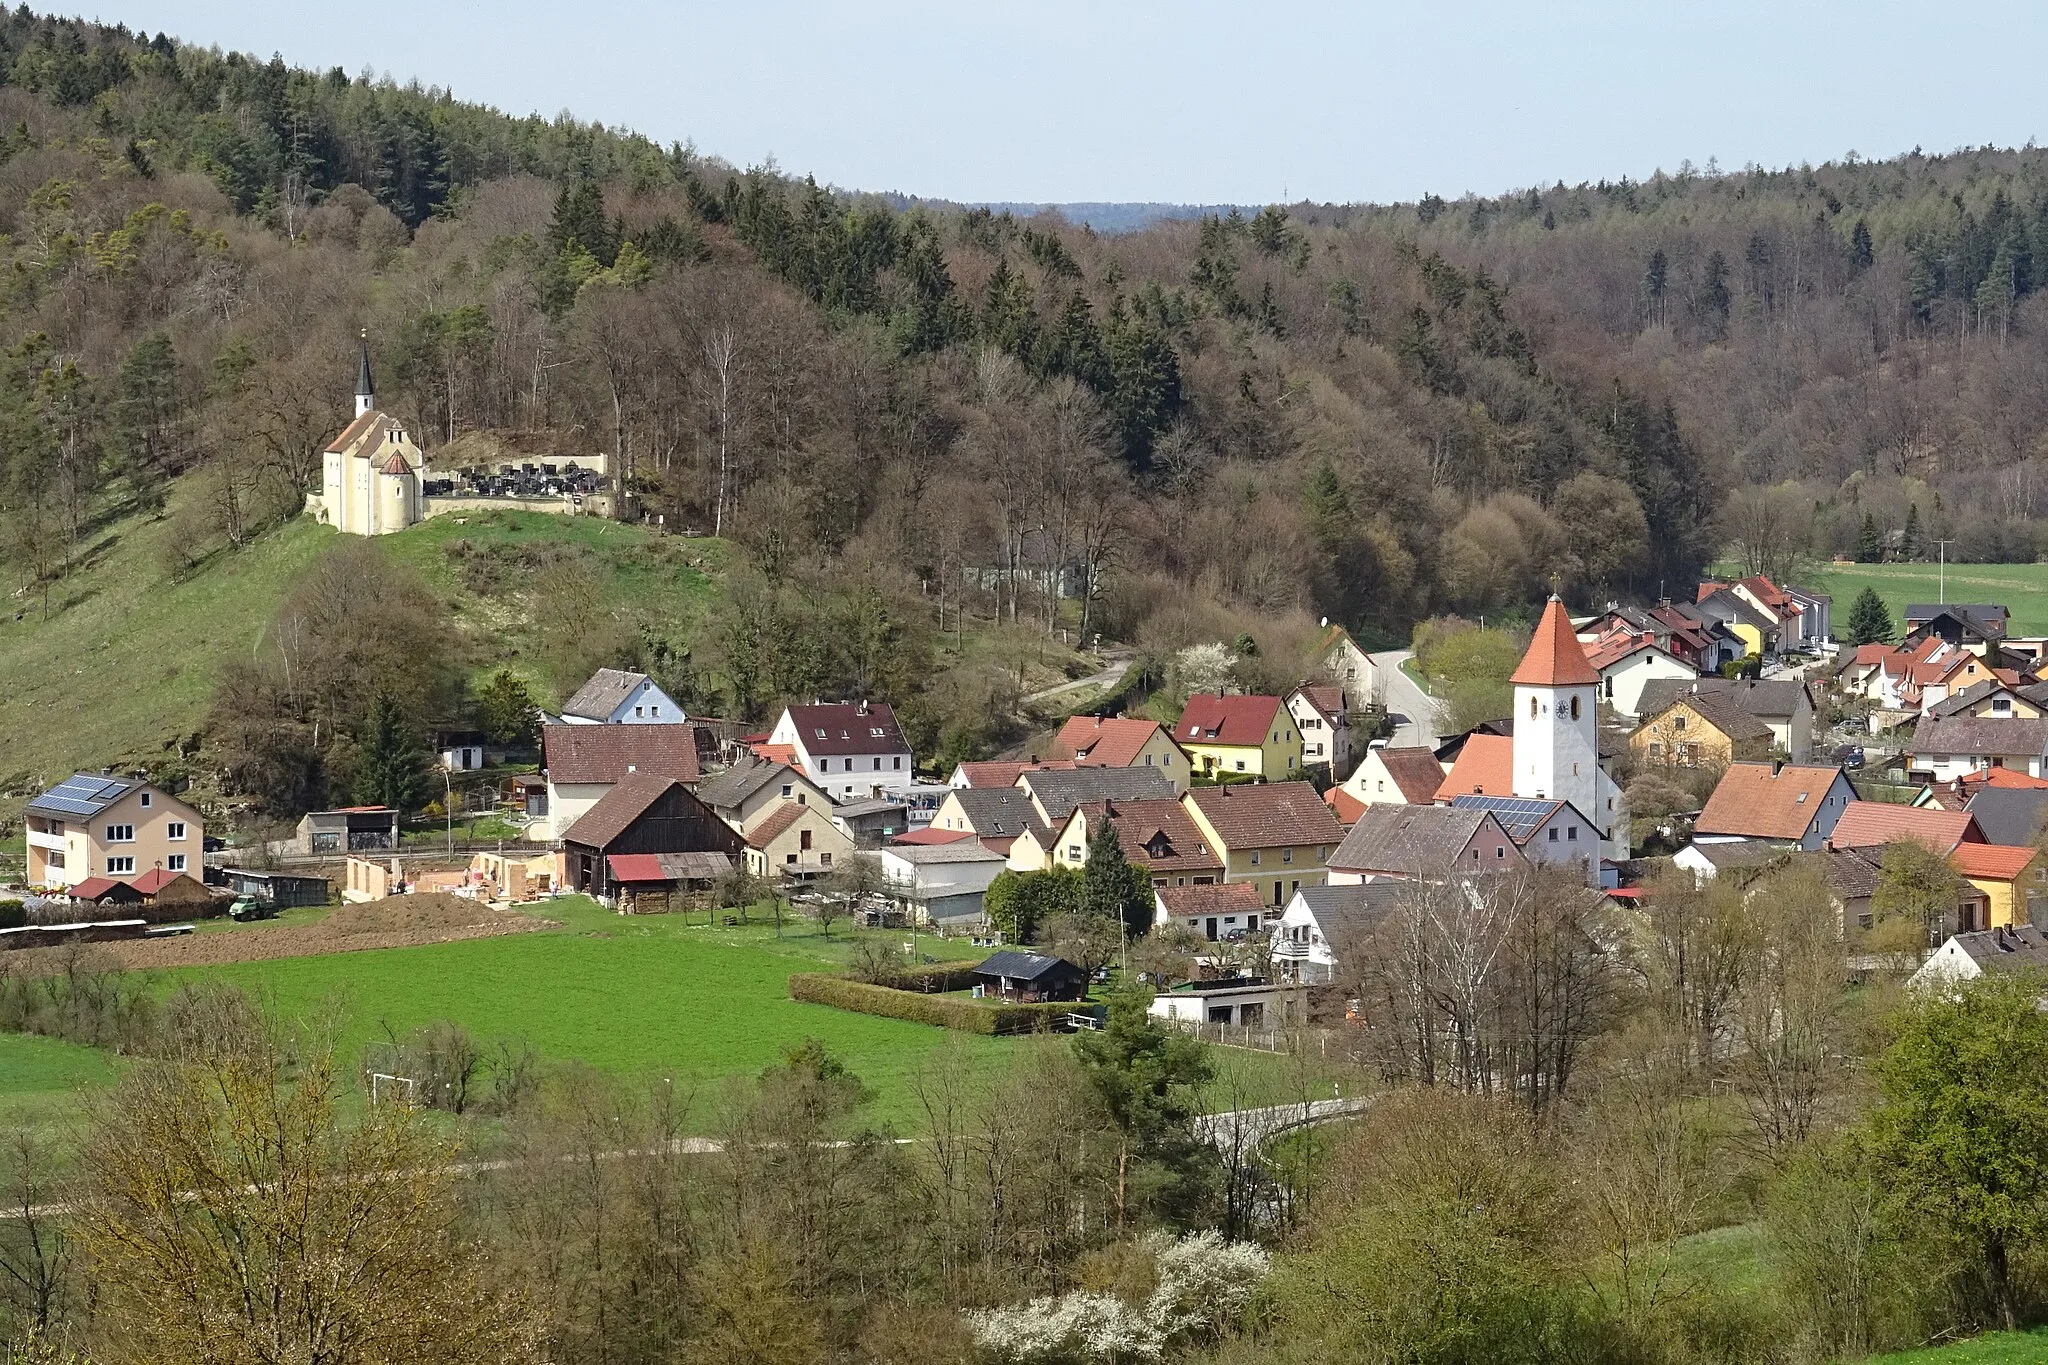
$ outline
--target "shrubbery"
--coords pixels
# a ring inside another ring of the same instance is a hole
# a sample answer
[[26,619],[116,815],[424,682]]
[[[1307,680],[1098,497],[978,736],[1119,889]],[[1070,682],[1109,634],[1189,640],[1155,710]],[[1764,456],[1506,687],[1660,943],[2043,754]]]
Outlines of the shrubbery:
[[921,994],[912,990],[861,982],[823,973],[804,973],[791,976],[788,989],[792,999],[863,1013],[985,1035],[1003,1035],[1033,1032],[1079,1007],[1070,1003],[1024,1004],[988,1004],[941,994]]

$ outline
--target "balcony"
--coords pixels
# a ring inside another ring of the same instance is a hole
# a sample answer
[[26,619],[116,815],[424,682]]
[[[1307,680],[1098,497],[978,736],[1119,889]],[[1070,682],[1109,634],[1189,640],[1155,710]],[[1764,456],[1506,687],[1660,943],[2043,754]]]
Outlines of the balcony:
[[1275,960],[1305,960],[1311,956],[1316,945],[1288,940],[1280,940],[1273,943],[1272,954]]
[[59,834],[49,834],[30,829],[26,836],[28,846],[50,851],[63,852],[68,849],[67,836]]

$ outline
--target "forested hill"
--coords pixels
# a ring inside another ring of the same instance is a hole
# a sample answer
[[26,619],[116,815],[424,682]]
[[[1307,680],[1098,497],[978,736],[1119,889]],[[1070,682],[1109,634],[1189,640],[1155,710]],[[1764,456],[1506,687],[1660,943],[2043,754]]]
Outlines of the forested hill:
[[[1017,633],[1100,632],[1162,658],[1186,644],[1251,635],[1282,682],[1318,615],[1394,632],[1446,611],[1512,617],[1559,579],[1574,603],[1678,590],[1733,538],[1777,563],[1834,543],[1861,516],[2030,548],[2034,410],[2045,398],[2032,283],[2043,251],[2039,153],[1985,153],[1775,173],[1681,177],[1387,208],[1270,207],[1104,235],[1050,216],[896,206],[591,125],[505,116],[448,96],[13,11],[0,30],[0,553],[21,603],[54,603],[123,517],[175,519],[161,571],[176,578],[238,553],[297,511],[322,446],[348,415],[355,336],[369,330],[385,405],[435,451],[477,429],[614,452],[651,523],[721,535],[735,547],[724,606],[687,642],[604,632],[612,655],[681,650],[705,704],[752,716],[782,697],[861,691],[896,697],[922,739],[963,754],[995,742],[1015,678],[971,645],[963,621]],[[326,744],[362,720],[345,709],[312,717],[298,680],[274,677],[270,694]],[[1089,586],[1081,619],[1046,594],[1059,581]]]

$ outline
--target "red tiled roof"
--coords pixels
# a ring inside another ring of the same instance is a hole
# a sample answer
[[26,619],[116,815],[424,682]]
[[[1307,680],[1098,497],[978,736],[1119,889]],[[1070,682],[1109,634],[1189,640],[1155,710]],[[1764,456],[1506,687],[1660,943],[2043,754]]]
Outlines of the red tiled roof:
[[1778,840],[1795,840],[1805,837],[1841,771],[1837,768],[1787,764],[1775,771],[1771,763],[1731,762],[1695,824],[1696,833]]
[[774,840],[793,826],[810,810],[808,806],[791,801],[781,804],[745,836],[747,844],[756,849],[766,849]]
[[1402,801],[1408,804],[1428,804],[1434,800],[1445,779],[1445,769],[1431,748],[1420,746],[1389,746],[1375,751],[1382,766],[1393,781]]
[[1170,798],[1125,801],[1107,800],[1077,807],[1094,830],[1106,819],[1116,831],[1121,848],[1129,862],[1147,865],[1155,874],[1225,870],[1222,857],[1207,845],[1205,836],[1180,802]]
[[1973,816],[1966,812],[1953,812],[1860,800],[1849,802],[1828,840],[1829,846],[1836,849],[1870,848],[1909,838],[1946,856],[1962,842],[1985,842]]
[[356,417],[325,449],[324,453],[335,453],[345,451],[383,416],[373,408]]
[[1233,849],[1339,844],[1345,832],[1310,782],[1261,783],[1192,788],[1185,798],[1195,806],[1227,847]]
[[1324,795],[1325,802],[1340,822],[1348,828],[1366,808],[1366,803],[1339,787],[1332,787]]
[[900,730],[890,704],[881,702],[863,703],[826,703],[789,707],[787,712],[801,747],[813,757],[905,752],[910,749]]
[[1541,686],[1588,685],[1600,682],[1599,674],[1589,662],[1560,599],[1554,595],[1549,600],[1526,653],[1510,679],[1512,684]]
[[2048,789],[2048,779],[2032,777],[2016,769],[2000,766],[1985,771],[1981,777],[1982,785],[2013,789]]
[[119,887],[126,884],[116,879],[94,875],[70,886],[67,894],[75,899],[96,900]]
[[412,468],[401,451],[394,449],[390,457],[386,460],[381,469],[382,473],[388,475],[403,475],[412,472]]
[[1136,762],[1145,746],[1161,728],[1155,721],[1125,717],[1109,718],[1074,716],[1063,724],[1055,739],[1055,750],[1071,755],[1076,763],[1092,766],[1127,767]]
[[1077,766],[1072,760],[1046,760],[1037,762],[1013,761],[994,761],[964,762],[958,765],[959,774],[965,777],[967,786],[973,789],[1013,787],[1022,773],[1034,771],[1069,770]]
[[890,842],[897,845],[936,845],[952,843],[975,837],[971,831],[947,830],[928,827],[893,837]]
[[1458,795],[1471,794],[1513,796],[1513,742],[1511,737],[1475,733],[1468,737],[1452,767],[1435,793],[1435,800],[1447,801]]
[[797,762],[795,747],[791,745],[760,742],[749,745],[754,754],[763,761],[795,767]]
[[1341,688],[1332,685],[1304,683],[1295,689],[1320,713],[1326,717],[1334,717],[1342,714],[1345,708]]
[[147,896],[154,896],[168,886],[180,880],[196,882],[188,873],[160,868],[153,868],[147,872],[129,882],[136,890]]
[[559,784],[616,783],[631,773],[659,775],[694,784],[699,778],[696,727],[685,724],[551,724],[542,727],[543,766],[551,780]]
[[1216,696],[1205,692],[1190,696],[1173,733],[1175,740],[1185,743],[1197,742],[1258,748],[1268,742],[1282,707],[1282,699],[1274,696],[1240,695]]
[[1157,889],[1155,894],[1170,917],[1186,919],[1212,915],[1258,913],[1266,909],[1255,884],[1248,882],[1235,882],[1179,886]]
[[2028,847],[1971,843],[1965,842],[1957,846],[1949,855],[1951,865],[1964,876],[1988,880],[2011,881],[2021,876],[2039,855],[2039,851]]

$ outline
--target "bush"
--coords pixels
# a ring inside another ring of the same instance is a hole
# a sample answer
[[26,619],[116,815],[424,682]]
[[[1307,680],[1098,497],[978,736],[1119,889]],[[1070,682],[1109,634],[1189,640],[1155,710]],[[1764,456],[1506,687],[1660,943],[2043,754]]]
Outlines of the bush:
[[788,989],[792,999],[868,1014],[973,1033],[996,1036],[1034,1032],[1080,1007],[1070,1003],[1034,1004],[989,1004],[945,995],[917,993],[821,973],[804,973],[791,976]]
[[0,929],[6,929],[22,927],[27,923],[27,913],[22,900],[0,900]]

